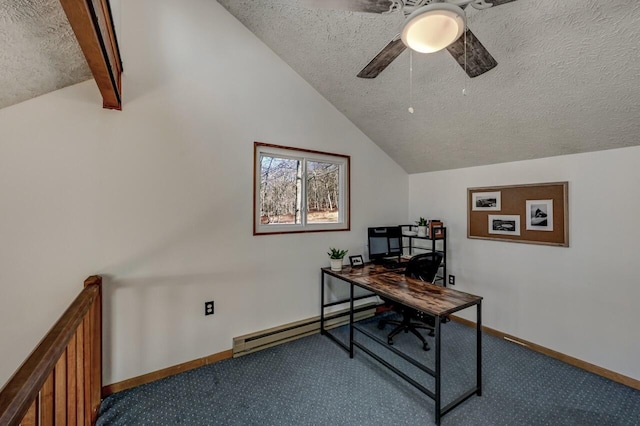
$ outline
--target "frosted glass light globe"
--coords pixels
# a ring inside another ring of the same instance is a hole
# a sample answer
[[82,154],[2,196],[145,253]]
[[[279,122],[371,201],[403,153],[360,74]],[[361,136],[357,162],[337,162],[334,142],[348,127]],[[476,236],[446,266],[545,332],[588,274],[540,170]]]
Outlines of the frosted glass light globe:
[[436,52],[448,46],[457,40],[462,34],[464,30],[466,22],[466,17],[463,10],[459,7],[452,4],[442,3],[437,3],[421,7],[409,15],[405,21],[401,34],[401,38],[404,44],[415,51],[423,53],[429,53]]

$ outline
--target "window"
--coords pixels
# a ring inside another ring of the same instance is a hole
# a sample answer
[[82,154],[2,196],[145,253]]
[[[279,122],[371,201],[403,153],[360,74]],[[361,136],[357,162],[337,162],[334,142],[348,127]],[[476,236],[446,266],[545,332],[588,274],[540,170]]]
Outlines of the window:
[[349,174],[350,156],[266,144],[254,142],[255,171],[254,192],[254,235],[260,234],[349,230],[350,225],[349,206]]

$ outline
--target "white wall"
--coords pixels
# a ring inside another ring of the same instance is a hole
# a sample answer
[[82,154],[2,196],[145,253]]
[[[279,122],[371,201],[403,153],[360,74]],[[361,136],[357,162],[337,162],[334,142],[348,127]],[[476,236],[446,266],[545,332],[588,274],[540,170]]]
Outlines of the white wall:
[[[124,112],[104,111],[93,80],[0,110],[0,295],[0,383],[4,383],[81,289],[83,279],[96,272],[105,276],[105,385],[232,348],[232,337],[319,314],[319,267],[328,265],[328,246],[347,248],[352,254],[364,252],[367,226],[403,223],[408,215],[408,175],[373,143],[215,1],[128,0],[119,7],[119,39],[124,61]],[[253,141],[259,141],[352,155],[352,231],[252,237]],[[204,301],[215,300],[216,315],[204,317]]]
[[[414,175],[409,178],[409,214],[415,218],[421,216],[443,218],[448,228],[450,268],[448,272],[456,275],[456,289],[483,296],[483,323],[487,326],[636,379],[640,379],[640,333],[637,328],[640,323],[640,281],[638,271],[638,244],[640,233],[638,224],[640,176],[640,147],[622,149]],[[570,248],[467,239],[467,187],[474,187],[555,181],[569,181],[569,216]],[[465,317],[475,320],[475,316],[465,312]]]

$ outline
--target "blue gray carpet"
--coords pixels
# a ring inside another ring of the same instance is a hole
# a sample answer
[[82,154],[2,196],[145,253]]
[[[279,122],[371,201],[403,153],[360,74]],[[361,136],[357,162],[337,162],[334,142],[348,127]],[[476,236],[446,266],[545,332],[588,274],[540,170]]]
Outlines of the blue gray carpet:
[[[357,349],[354,360],[326,337],[314,335],[236,359],[227,360],[109,396],[102,403],[97,425],[426,425],[434,423],[434,402]],[[484,334],[483,339],[483,395],[472,397],[442,418],[442,425],[640,425],[640,392],[584,371],[495,337]],[[475,378],[475,330],[450,321],[443,325],[443,398],[445,404],[473,385]],[[422,358],[432,369],[434,351],[424,352],[416,338],[408,333],[395,338],[395,346]],[[433,379],[404,361],[393,360],[395,364],[433,390]],[[376,321],[368,320],[364,326],[382,336],[390,330],[377,331]],[[381,354],[388,351],[372,341],[368,346]],[[346,331],[342,329],[336,332],[346,339]],[[364,342],[365,338],[356,332],[357,339]]]

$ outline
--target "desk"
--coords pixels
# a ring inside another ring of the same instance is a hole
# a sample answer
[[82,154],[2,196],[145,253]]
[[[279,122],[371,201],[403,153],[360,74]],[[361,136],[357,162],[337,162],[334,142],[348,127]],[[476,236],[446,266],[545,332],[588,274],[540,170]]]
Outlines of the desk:
[[[354,357],[354,346],[358,348],[407,381],[435,401],[435,421],[439,426],[441,417],[474,394],[480,396],[482,391],[481,356],[481,307],[482,297],[420,281],[386,269],[378,265],[368,264],[360,268],[347,267],[340,271],[333,271],[329,268],[321,268],[321,334],[326,335],[348,352],[350,357]],[[370,295],[354,298],[354,290],[356,286],[370,291],[380,296],[406,306],[426,313],[435,317],[434,335],[435,370],[410,357],[354,323],[354,301],[372,296]],[[446,406],[442,408],[441,393],[441,324],[443,317],[474,305],[477,307],[476,337],[476,385]],[[435,392],[426,388],[354,339],[354,331],[358,331],[435,378]],[[334,336],[329,330],[325,330],[325,308],[346,302],[349,302],[349,341],[347,345]],[[325,275],[334,277],[350,285],[350,298],[325,304]]]

